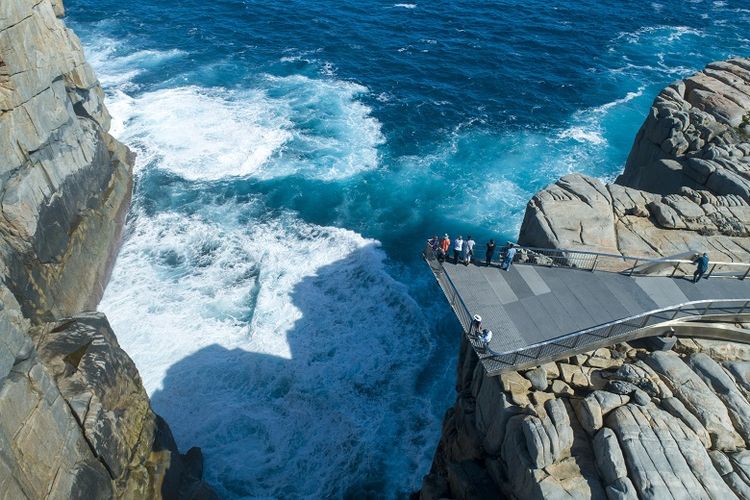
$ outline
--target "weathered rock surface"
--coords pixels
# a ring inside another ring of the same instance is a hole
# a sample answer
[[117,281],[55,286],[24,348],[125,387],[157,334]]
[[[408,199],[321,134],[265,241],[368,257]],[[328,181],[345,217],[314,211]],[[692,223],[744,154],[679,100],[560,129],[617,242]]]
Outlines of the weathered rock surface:
[[216,497],[201,479],[202,467],[198,448],[181,457],[166,423],[152,411],[135,366],[119,345],[103,315],[80,313],[95,308],[103,292],[115,256],[132,189],[132,154],[108,134],[110,118],[103,103],[103,92],[83,54],[79,41],[58,17],[64,14],[62,0],[1,0],[0,5],[0,243],[0,499],[204,498]]
[[[627,358],[621,366],[599,369],[599,375],[610,382],[604,389],[576,386],[567,393],[554,392],[554,385],[565,377],[566,363],[560,363],[559,374],[543,393],[550,396],[542,405],[533,405],[525,402],[538,392],[528,380],[516,373],[501,377],[488,377],[481,363],[459,362],[461,369],[471,368],[472,376],[461,374],[458,400],[448,419],[434,463],[421,494],[422,498],[467,498],[472,496],[465,482],[448,479],[454,464],[467,462],[485,468],[494,485],[495,495],[513,498],[745,498],[750,488],[750,451],[746,448],[749,436],[746,425],[748,398],[741,386],[750,382],[743,371],[750,359],[727,362],[732,368],[726,370],[706,353],[698,351],[688,353],[640,351],[639,357]],[[474,471],[484,496],[488,494],[487,477]],[[475,356],[473,349],[462,349],[462,356]],[[740,383],[732,376],[733,371],[745,378]],[[643,401],[637,401],[637,393],[642,393]],[[430,485],[447,485],[445,490]]]
[[708,251],[716,261],[747,259],[750,252],[750,106],[749,59],[734,59],[729,61],[709,64],[704,71],[664,89],[656,98],[645,122],[638,133],[623,173],[614,184],[606,185],[599,180],[578,174],[568,175],[535,195],[528,204],[519,240],[522,244],[552,248],[580,248],[636,256],[669,256],[691,251]]
[[[430,484],[445,484],[451,465],[471,455],[473,464],[486,468],[498,498],[604,498],[615,499],[750,498],[750,347],[734,343],[680,338],[669,352],[621,344],[551,363],[524,372],[489,378],[473,352],[462,339],[457,401],[421,493],[422,499],[466,497],[466,487],[454,482],[437,494]],[[714,260],[748,260],[750,246],[750,59],[738,59],[709,65],[703,72],[666,88],[656,99],[631,151],[624,173],[614,185],[574,173],[534,195],[527,208],[519,242],[530,246],[579,249],[638,256],[672,255],[692,251],[709,251]],[[460,415],[463,411],[477,414],[473,431],[457,427],[473,421]],[[473,442],[454,443],[463,436],[473,436]]]

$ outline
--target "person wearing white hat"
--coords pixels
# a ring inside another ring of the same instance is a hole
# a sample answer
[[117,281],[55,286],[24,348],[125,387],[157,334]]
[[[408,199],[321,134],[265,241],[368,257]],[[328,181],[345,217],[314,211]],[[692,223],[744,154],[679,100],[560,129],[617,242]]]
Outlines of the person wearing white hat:
[[448,258],[450,247],[451,242],[448,234],[446,233],[440,243],[438,254],[438,257],[441,262]]

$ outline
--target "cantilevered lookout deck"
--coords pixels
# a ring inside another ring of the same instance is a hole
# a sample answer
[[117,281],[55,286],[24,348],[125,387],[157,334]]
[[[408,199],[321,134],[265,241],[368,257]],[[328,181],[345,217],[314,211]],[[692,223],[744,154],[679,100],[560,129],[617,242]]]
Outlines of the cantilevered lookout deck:
[[[425,257],[489,375],[524,368],[634,338],[663,334],[688,321],[717,319],[750,321],[750,279],[744,280],[750,269],[750,264],[718,263],[711,267],[712,277],[693,284],[691,261],[676,259],[640,259],[585,252],[533,249],[523,249],[519,256],[528,263],[516,263],[506,272],[497,266],[439,263],[428,247]],[[476,313],[482,317],[482,327],[492,330],[493,337],[486,349],[471,331],[471,319]],[[738,338],[735,330],[732,340],[750,341],[750,337]]]

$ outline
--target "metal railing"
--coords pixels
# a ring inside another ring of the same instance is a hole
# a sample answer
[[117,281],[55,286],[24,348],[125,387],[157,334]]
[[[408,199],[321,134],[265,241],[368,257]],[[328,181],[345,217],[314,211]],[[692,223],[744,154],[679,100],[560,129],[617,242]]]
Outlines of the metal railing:
[[[720,316],[736,320],[741,317],[750,316],[750,300],[736,299],[703,300],[684,303],[620,319],[537,343],[509,352],[498,352],[483,344],[471,331],[472,315],[429,243],[423,251],[423,255],[460,322],[470,342],[484,362],[490,376],[509,370],[518,370],[644,336],[655,335],[653,327],[657,325],[666,325],[675,321],[688,321],[703,318]],[[621,272],[639,275],[639,266],[655,267],[666,265],[672,268],[668,276],[675,276],[680,263],[693,265],[691,260],[679,259],[660,259],[629,257],[595,252],[519,247],[516,260],[537,265],[556,266],[594,271],[606,259],[619,260],[627,265]],[[730,276],[744,280],[750,270],[750,263],[715,263],[708,274],[714,273],[716,266],[725,265],[742,267],[743,272]]]
[[[565,267],[591,271],[598,270],[635,275],[682,277],[692,275],[695,265],[692,259],[669,257],[662,258],[625,256],[617,254],[565,249],[548,249],[532,247],[516,246],[518,250],[516,261],[550,267]],[[745,279],[750,273],[750,263],[744,262],[710,262],[706,277],[723,277]]]
[[430,267],[438,282],[443,292],[459,320],[466,333],[469,332],[472,320],[472,316],[454,284],[443,268],[442,264],[438,259],[428,242],[423,252],[423,256]]
[[[750,318],[750,300],[740,299],[722,299],[693,301],[651,311],[620,319],[537,343],[509,352],[500,353],[487,348],[487,354],[481,358],[492,362],[493,368],[487,372],[493,374],[508,370],[517,370],[604,347],[634,339],[664,333],[654,329],[655,325],[667,327],[670,323],[678,321],[694,321],[700,319],[717,319],[736,321]],[[745,340],[750,343],[750,338]]]

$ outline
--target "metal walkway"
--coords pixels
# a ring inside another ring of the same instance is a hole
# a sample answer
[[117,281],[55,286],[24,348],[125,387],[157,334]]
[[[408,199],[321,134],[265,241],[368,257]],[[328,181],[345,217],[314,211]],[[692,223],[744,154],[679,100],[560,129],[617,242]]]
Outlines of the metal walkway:
[[[750,280],[745,280],[750,264],[716,263],[709,269],[714,275],[696,284],[692,282],[693,266],[689,260],[632,258],[596,253],[535,249],[525,249],[517,256],[528,263],[514,263],[508,272],[496,266],[440,263],[428,247],[425,251],[425,257],[488,373],[493,374],[525,368],[638,337],[663,334],[678,322],[718,319],[750,321]],[[493,337],[486,349],[471,331],[471,319],[476,313],[482,317],[482,327],[493,331]],[[615,271],[600,271],[595,269],[607,268]]]

